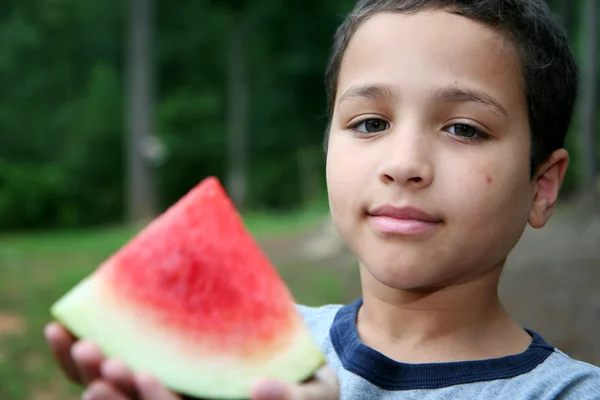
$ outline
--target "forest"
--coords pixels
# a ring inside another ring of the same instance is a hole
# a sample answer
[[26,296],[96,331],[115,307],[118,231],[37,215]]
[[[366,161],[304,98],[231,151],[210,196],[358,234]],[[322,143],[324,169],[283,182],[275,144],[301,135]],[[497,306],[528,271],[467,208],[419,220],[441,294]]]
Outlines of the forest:
[[[334,31],[355,2],[348,0],[308,0],[301,2],[230,0],[202,0],[172,3],[155,0],[108,1],[44,0],[5,0],[0,5],[0,229],[5,231],[67,228],[105,225],[150,218],[171,204],[208,174],[221,178],[240,209],[288,212],[325,201],[323,137],[327,122],[324,83],[324,73]],[[600,84],[598,15],[600,6],[596,0],[553,0],[549,5],[566,27],[581,69],[581,91],[578,110],[567,145],[574,161],[565,183],[565,197],[590,191],[597,181],[600,127],[597,109]]]

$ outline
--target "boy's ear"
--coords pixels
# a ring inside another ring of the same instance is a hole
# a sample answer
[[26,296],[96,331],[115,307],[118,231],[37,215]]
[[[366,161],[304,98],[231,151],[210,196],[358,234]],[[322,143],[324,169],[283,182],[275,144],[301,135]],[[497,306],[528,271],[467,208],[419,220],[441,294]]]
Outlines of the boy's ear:
[[530,211],[529,224],[534,228],[538,229],[543,227],[549,219],[556,205],[560,189],[562,185],[567,169],[569,162],[569,157],[568,152],[564,149],[560,149],[553,152],[546,162],[540,166],[535,176],[535,192],[532,207]]

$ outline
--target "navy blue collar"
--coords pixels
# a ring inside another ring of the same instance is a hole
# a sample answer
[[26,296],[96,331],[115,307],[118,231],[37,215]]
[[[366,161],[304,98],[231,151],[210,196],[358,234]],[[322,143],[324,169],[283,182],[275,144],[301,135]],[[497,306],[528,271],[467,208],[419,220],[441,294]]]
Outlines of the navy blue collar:
[[362,343],[358,335],[356,324],[357,313],[362,303],[362,298],[341,308],[337,313],[330,330],[332,343],[345,369],[358,375],[380,388],[387,390],[436,389],[455,385],[501,379],[511,378],[531,371],[540,364],[554,351],[554,347],[545,342],[543,338],[535,332],[526,330],[532,337],[532,341],[527,350],[520,354],[495,359],[444,363],[409,364],[397,362],[370,348]]

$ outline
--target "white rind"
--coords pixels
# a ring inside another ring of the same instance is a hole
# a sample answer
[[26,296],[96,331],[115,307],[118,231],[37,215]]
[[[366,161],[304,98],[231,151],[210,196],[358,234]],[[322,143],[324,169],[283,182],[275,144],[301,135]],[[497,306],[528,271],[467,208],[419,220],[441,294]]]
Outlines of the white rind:
[[324,356],[317,346],[308,328],[301,321],[288,347],[274,353],[270,359],[250,362],[225,356],[219,358],[207,348],[206,353],[211,355],[211,360],[203,360],[201,356],[202,349],[191,348],[174,339],[147,320],[143,319],[124,304],[118,304],[102,286],[102,276],[93,275],[81,282],[55,304],[51,310],[52,314],[78,337],[89,339],[96,343],[107,357],[115,357],[123,361],[134,371],[149,372],[171,390],[190,396],[217,399],[236,399],[249,398],[252,384],[258,378],[273,378],[290,382],[298,382],[304,380],[325,363]]

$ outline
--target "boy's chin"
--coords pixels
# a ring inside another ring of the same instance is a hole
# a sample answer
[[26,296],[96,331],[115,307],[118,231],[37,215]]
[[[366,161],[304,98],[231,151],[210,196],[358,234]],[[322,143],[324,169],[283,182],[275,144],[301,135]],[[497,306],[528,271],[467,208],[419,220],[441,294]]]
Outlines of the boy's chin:
[[436,283],[442,281],[441,277],[436,277],[424,270],[422,263],[411,265],[404,263],[402,266],[397,263],[390,263],[374,262],[367,265],[360,263],[363,270],[363,279],[371,280],[390,289],[401,291],[425,291],[429,289],[433,291],[439,288]]

